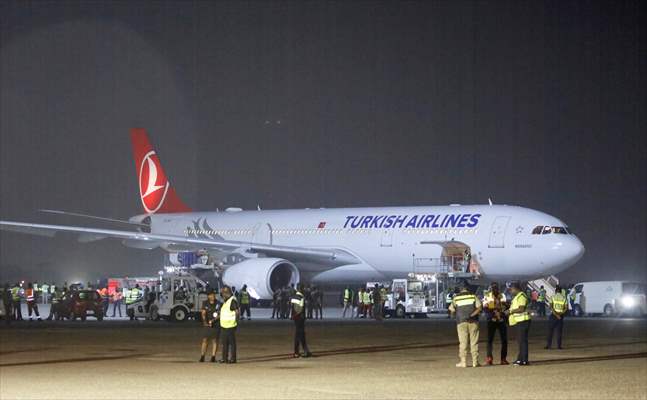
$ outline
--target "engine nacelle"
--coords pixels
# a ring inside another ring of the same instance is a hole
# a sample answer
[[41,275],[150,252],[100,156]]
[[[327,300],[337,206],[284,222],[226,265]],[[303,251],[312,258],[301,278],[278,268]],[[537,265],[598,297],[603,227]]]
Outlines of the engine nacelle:
[[284,259],[274,258],[254,258],[245,260],[229,267],[224,271],[222,279],[224,283],[230,286],[234,286],[239,290],[245,283],[251,296],[261,299],[272,299],[273,292],[277,289],[292,284],[298,284],[300,277],[299,272],[296,266],[292,263]]

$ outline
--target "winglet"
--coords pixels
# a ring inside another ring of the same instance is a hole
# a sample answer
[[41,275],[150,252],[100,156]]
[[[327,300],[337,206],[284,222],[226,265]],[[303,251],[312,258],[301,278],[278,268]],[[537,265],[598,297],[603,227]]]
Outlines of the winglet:
[[141,128],[131,128],[131,141],[138,180],[140,197],[144,211],[150,214],[158,212],[161,213],[171,213],[190,212],[191,210],[179,197],[170,183],[163,169],[159,158],[152,146],[149,140],[145,129]]

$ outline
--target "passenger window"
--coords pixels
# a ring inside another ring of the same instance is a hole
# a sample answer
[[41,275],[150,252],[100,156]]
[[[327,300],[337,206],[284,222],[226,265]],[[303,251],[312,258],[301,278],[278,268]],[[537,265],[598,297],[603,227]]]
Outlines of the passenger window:
[[534,228],[532,232],[533,235],[538,235],[542,233],[543,227],[544,226],[538,226]]

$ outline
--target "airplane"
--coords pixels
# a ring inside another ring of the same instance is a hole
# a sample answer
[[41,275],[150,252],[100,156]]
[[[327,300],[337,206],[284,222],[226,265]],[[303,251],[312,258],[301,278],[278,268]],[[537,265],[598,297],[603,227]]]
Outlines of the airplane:
[[413,271],[447,268],[448,260],[463,260],[467,272],[480,281],[497,280],[529,279],[558,273],[575,264],[584,254],[584,245],[564,222],[546,213],[518,206],[496,205],[466,205],[313,209],[257,210],[244,211],[239,208],[205,212],[192,211],[180,198],[171,184],[144,128],[133,128],[130,133],[143,213],[124,220],[60,211],[52,212],[126,224],[130,229],[110,229],[4,221],[0,221],[1,230],[54,237],[57,232],[79,233],[79,241],[87,242],[107,238],[121,239],[126,246],[144,249],[162,248],[169,252],[206,251],[225,268],[221,278],[225,284],[241,287],[245,283],[255,298],[270,299],[275,289],[304,280],[321,283],[347,283],[388,280],[405,276]]

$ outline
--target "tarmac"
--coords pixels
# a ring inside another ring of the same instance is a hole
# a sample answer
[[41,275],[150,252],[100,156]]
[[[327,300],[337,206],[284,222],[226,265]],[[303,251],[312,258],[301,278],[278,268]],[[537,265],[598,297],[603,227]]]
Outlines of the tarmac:
[[[647,319],[571,318],[566,320],[564,350],[544,350],[547,322],[543,319],[532,320],[530,343],[530,367],[496,366],[456,369],[458,347],[454,322],[440,316],[424,319],[390,320],[386,321],[339,319],[339,309],[327,309],[324,314],[334,318],[307,321],[307,339],[314,358],[291,359],[293,326],[290,320],[270,320],[267,311],[255,309],[252,321],[241,321],[238,332],[238,364],[197,363],[202,327],[192,320],[184,323],[115,320],[76,322],[14,322],[8,326],[0,323],[0,399],[132,399],[210,399],[217,398],[252,399],[388,399],[400,398],[471,399],[600,399],[604,398],[647,399]],[[481,326],[481,362],[485,357],[485,322]],[[517,351],[517,343],[511,339],[509,360],[514,361]],[[498,362],[499,340],[495,343],[495,361]]]

